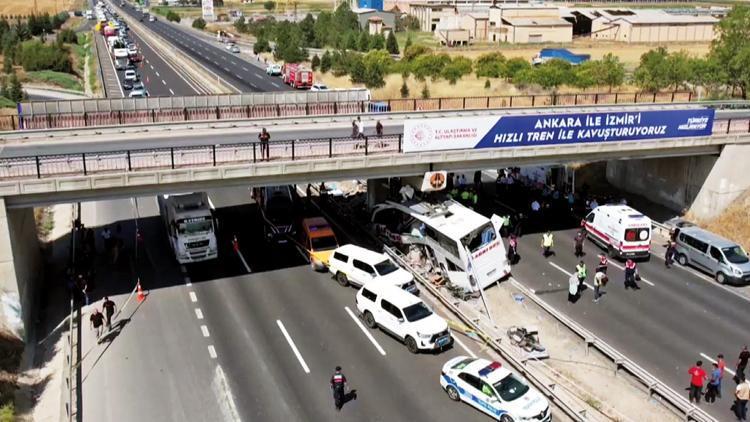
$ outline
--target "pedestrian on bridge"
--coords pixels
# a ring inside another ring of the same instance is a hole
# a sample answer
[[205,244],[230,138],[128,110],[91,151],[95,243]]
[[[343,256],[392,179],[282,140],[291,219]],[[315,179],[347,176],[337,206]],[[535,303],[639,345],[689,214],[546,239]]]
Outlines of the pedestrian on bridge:
[[554,237],[552,233],[548,230],[547,232],[542,235],[542,242],[541,244],[543,251],[542,253],[545,258],[549,257],[551,255],[555,255],[554,251],[551,250],[554,244]]
[[269,147],[270,135],[267,131],[266,128],[262,128],[262,132],[257,136],[260,141],[261,156],[261,160],[269,160],[270,156]]
[[703,383],[706,379],[706,373],[702,367],[703,362],[699,360],[693,367],[689,369],[688,373],[691,377],[690,387],[689,392],[689,399],[691,403],[700,404],[700,398],[702,393]]

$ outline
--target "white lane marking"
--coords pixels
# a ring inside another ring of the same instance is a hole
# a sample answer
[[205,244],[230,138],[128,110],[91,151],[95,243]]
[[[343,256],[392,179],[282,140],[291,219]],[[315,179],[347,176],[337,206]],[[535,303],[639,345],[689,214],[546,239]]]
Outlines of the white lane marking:
[[201,330],[202,334],[204,337],[208,337],[210,336],[208,328],[206,325],[201,325]]
[[476,359],[477,355],[470,350],[458,337],[457,335],[453,334],[452,336],[455,342],[460,346],[472,357]]
[[[701,351],[700,356],[709,361],[713,363],[718,363],[716,360],[709,356],[704,353],[702,353]],[[734,371],[728,368],[724,368],[726,369],[724,370],[733,376],[737,375],[736,374]]]
[[270,83],[275,87],[280,88],[280,87],[277,83],[273,82]]
[[239,78],[237,79],[242,79],[242,76],[238,75],[240,74],[235,74],[235,77]]
[[262,79],[264,78],[259,74],[255,73],[257,74],[254,74],[257,78]]
[[277,320],[277,324],[283,335],[286,339],[290,347],[294,353],[303,369],[309,375],[310,370],[303,358],[292,339],[281,321]]
[[204,317],[202,312],[200,308],[195,308],[195,312],[197,319],[202,320]]
[[241,420],[239,413],[235,404],[233,395],[230,388],[221,366],[217,365],[213,382],[212,383],[212,389],[219,405],[223,417],[222,420],[226,422],[240,422]]
[[243,70],[247,72],[249,71],[247,68],[243,67],[242,68]]
[[148,59],[145,59],[145,63],[148,64],[150,63]]
[[223,70],[227,72],[229,72],[229,69],[227,67],[223,67]]
[[[640,281],[642,281],[647,284],[653,287],[655,284],[646,279],[642,277],[641,277]],[[614,262],[610,262],[614,267],[619,268],[619,269],[624,271],[625,269],[624,267]]]
[[162,81],[163,85],[167,86],[166,85],[166,83],[163,79]]
[[344,308],[346,311],[359,327],[374,346],[378,350],[381,355],[385,356],[386,352],[382,348],[360,320],[351,310],[348,306]]
[[151,70],[155,70],[154,69],[153,65],[149,65]]
[[160,77],[160,75],[158,71],[155,72],[155,73],[157,77]]
[[212,359],[216,359],[217,358],[217,354],[214,346],[213,345],[209,345],[208,347],[208,351],[210,356]]
[[189,294],[190,299],[193,303],[197,302],[197,297],[195,293],[196,292],[190,291]]
[[233,65],[237,65],[238,64],[234,61],[230,61]]
[[[556,268],[567,275],[570,276],[573,274],[553,262],[549,262],[549,264]],[[592,289],[593,289],[593,286],[586,282],[583,284]]]
[[[720,288],[733,295],[746,301],[750,301],[750,297],[747,296],[726,286],[722,285],[718,283],[712,278],[688,266],[682,266],[675,262],[673,266],[693,275],[702,280],[707,282],[716,287]],[[657,256],[659,259],[664,260],[664,256],[652,254],[652,256]]]
[[171,95],[175,95],[174,91],[170,88],[169,91],[171,94]]
[[192,286],[191,278],[186,276],[184,277],[186,278],[184,278],[186,286]]

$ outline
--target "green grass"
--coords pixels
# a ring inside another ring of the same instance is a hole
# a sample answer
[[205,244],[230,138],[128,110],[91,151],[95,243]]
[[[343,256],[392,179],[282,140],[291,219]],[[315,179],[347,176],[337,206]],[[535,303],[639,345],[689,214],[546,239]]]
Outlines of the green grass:
[[431,32],[411,31],[403,31],[401,32],[397,32],[396,35],[400,51],[403,52],[404,46],[408,37],[411,36],[412,41],[412,45],[424,45],[422,46],[433,48],[438,46],[437,40]]
[[15,422],[14,407],[13,403],[9,403],[0,407],[0,422]]
[[38,82],[45,83],[67,89],[78,91],[83,91],[83,88],[79,79],[74,75],[66,73],[45,70],[43,71],[26,72],[28,82]]
[[[16,108],[16,103],[9,99],[3,96],[0,96],[0,108]],[[0,408],[0,422],[3,421],[2,416],[3,412],[3,408]]]

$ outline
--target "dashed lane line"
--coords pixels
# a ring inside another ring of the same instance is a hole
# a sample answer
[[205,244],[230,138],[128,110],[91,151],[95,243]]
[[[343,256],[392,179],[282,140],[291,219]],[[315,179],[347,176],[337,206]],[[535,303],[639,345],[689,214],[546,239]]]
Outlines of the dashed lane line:
[[174,91],[170,88],[169,91],[171,95],[175,95]]
[[210,335],[208,328],[206,325],[201,325],[200,327],[203,337],[209,337]]
[[385,356],[386,353],[364,325],[359,319],[351,310],[347,305],[345,309],[349,315],[359,327],[370,341],[375,347],[381,355]]
[[277,83],[273,82],[270,83],[275,87],[280,88],[280,87]]
[[164,84],[163,85],[167,86],[166,85],[166,82],[163,80],[160,81]]
[[199,308],[195,308],[195,312],[197,319],[202,320],[203,320],[204,317],[201,309]]
[[160,77],[160,75],[158,71],[155,71],[156,76],[159,77]]
[[216,359],[217,358],[217,354],[214,346],[213,345],[209,345],[208,348],[209,355],[212,359]]
[[282,333],[299,362],[305,373],[309,374],[310,370],[304,359],[297,348],[297,347],[289,334],[281,321],[277,320],[277,324]]
[[197,302],[197,297],[195,293],[196,292],[190,291],[189,294],[190,299],[193,303]]

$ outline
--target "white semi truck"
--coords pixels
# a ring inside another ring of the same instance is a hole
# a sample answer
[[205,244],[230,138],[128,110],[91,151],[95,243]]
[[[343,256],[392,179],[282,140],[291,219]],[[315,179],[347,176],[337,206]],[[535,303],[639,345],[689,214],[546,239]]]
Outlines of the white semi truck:
[[158,197],[160,213],[164,222],[170,243],[175,254],[177,261],[181,264],[191,263],[218,258],[218,251],[216,233],[216,223],[213,213],[213,209],[208,196],[205,192],[185,194],[163,195]]

